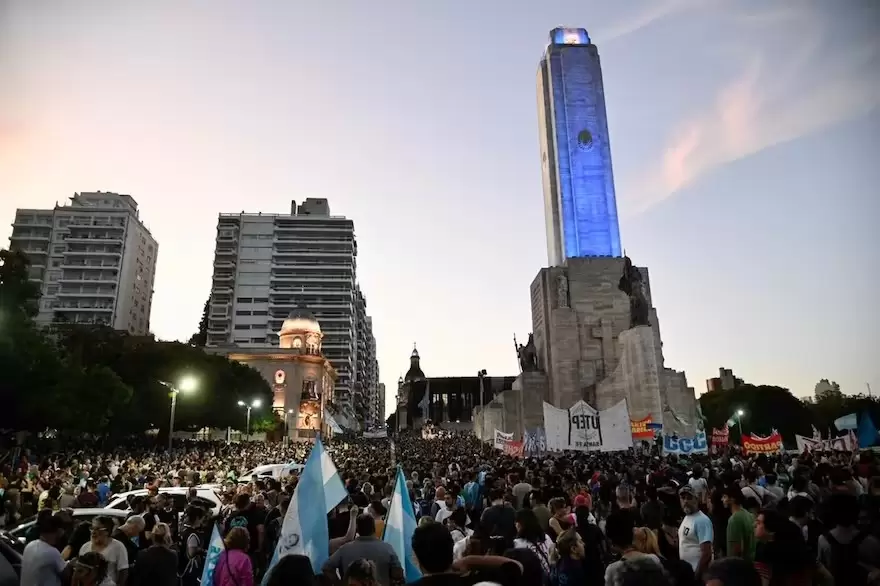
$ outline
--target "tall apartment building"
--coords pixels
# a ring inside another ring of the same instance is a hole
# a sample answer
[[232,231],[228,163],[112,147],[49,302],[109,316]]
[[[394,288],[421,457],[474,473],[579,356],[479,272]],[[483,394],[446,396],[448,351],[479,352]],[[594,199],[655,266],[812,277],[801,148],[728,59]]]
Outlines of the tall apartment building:
[[41,296],[37,323],[41,325],[57,322],[106,325],[136,335],[148,335],[158,244],[139,218],[137,202],[131,196],[99,191],[92,193],[73,194],[69,204],[48,210],[32,209],[17,209],[10,241],[11,248],[25,251],[31,262],[31,279],[39,283]]
[[356,277],[357,244],[352,219],[331,215],[327,199],[308,198],[299,206],[292,201],[290,214],[241,213],[237,214],[219,214],[207,338],[208,347],[233,346],[244,348],[275,347],[278,343],[278,333],[285,318],[297,307],[308,309],[317,318],[324,336],[322,346],[324,355],[330,360],[338,375],[334,395],[343,416],[363,422],[365,417],[356,418],[357,401],[353,395],[358,374],[358,291]]

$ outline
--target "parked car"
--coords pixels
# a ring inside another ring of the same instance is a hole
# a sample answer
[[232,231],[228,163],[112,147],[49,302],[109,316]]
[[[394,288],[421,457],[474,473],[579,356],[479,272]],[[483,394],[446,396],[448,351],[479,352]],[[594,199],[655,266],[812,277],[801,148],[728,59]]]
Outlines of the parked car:
[[[0,532],[7,539],[1,540],[21,554],[27,542],[26,536],[28,532],[36,523],[37,516],[35,515],[21,521],[15,528]],[[101,508],[76,508],[72,510],[75,523],[86,521],[87,523],[99,516],[110,516],[119,524],[123,523],[127,515],[127,511],[119,510],[109,510]]]
[[[222,504],[219,497],[214,489],[202,486],[196,488],[196,498],[201,501],[208,507],[212,515],[216,516],[220,514]],[[113,496],[105,508],[119,510],[128,512],[130,510],[129,503],[129,498],[139,496],[144,497],[148,495],[146,488],[118,494]],[[162,487],[158,489],[159,494],[164,494],[168,496],[172,499],[174,509],[178,511],[183,511],[186,507],[189,489],[186,487]]]
[[239,478],[239,484],[246,484],[256,479],[258,480],[271,478],[276,480],[280,480],[294,473],[300,474],[305,465],[293,462],[288,463],[262,465],[243,473]]

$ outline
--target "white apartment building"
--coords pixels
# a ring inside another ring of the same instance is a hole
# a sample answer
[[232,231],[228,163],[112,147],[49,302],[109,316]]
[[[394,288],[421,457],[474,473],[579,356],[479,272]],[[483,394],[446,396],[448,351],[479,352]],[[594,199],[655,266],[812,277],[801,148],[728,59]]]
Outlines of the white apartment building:
[[207,347],[237,346],[243,348],[276,347],[282,322],[295,307],[302,307],[314,314],[324,335],[322,349],[338,374],[334,394],[345,416],[362,424],[364,417],[357,417],[353,395],[357,371],[357,352],[356,265],[357,247],[352,220],[339,216],[332,216],[326,199],[307,198],[299,207],[292,201],[290,214],[241,213],[237,214],[219,214],[207,338]]
[[41,325],[57,322],[106,325],[136,335],[148,335],[158,244],[139,218],[137,203],[131,196],[99,191],[91,193],[74,194],[69,204],[48,210],[32,209],[17,209],[9,247],[25,251],[31,262],[31,279],[40,284],[41,298],[37,323]]

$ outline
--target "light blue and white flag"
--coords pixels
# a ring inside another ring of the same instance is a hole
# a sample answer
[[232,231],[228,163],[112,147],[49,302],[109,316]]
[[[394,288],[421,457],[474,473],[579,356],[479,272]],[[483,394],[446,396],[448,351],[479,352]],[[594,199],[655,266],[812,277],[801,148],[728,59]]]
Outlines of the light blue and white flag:
[[411,583],[421,578],[421,573],[416,565],[412,551],[412,537],[416,527],[416,523],[413,506],[406,485],[402,469],[398,467],[395,487],[386,520],[383,541],[390,544],[399,559],[404,571],[406,583]]
[[224,542],[219,530],[219,526],[215,523],[212,533],[205,559],[205,564],[201,579],[201,586],[213,586],[213,581],[214,573],[220,557],[225,548]]
[[858,428],[858,413],[852,413],[847,415],[846,415],[839,418],[834,421],[834,426],[840,431],[852,429],[854,430]]
[[318,438],[307,460],[298,482],[283,522],[279,539],[269,567],[262,584],[266,584],[271,570],[281,557],[292,554],[306,555],[310,560],[314,571],[320,574],[323,563],[329,558],[329,534],[326,515],[348,495],[334,464]]

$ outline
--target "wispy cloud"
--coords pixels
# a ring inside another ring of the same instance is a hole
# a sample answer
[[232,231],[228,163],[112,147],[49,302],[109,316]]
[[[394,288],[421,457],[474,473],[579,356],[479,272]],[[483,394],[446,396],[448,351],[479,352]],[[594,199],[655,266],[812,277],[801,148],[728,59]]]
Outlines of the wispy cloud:
[[617,22],[605,29],[600,29],[598,33],[593,36],[593,41],[599,44],[604,44],[633,33],[677,12],[696,5],[700,0],[649,0],[641,10],[637,11],[623,20]]
[[[814,19],[811,24],[817,29],[801,36],[798,45],[793,47],[784,62],[768,63],[769,52],[756,51],[745,59],[739,75],[722,88],[708,107],[676,125],[665,145],[658,163],[622,189],[621,203],[624,213],[638,213],[666,199],[715,169],[777,145],[809,135],[844,121],[862,116],[880,106],[880,78],[875,67],[880,54],[880,41],[873,39],[841,47],[824,42],[820,24]],[[772,13],[773,21],[794,15],[777,12]],[[756,18],[752,22],[766,24],[764,20]]]

